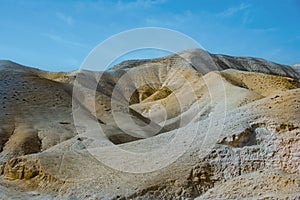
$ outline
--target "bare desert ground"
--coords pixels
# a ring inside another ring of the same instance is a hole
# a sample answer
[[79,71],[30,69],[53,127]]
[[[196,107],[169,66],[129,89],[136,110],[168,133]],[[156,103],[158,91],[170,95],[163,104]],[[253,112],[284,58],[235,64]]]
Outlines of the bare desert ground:
[[[9,61],[0,61],[0,195],[0,199],[300,199],[300,76],[295,67],[278,64],[261,59],[210,54],[196,48],[166,57],[156,59],[125,61],[104,72],[96,72],[84,70],[67,73],[59,72],[48,72],[28,67]],[[209,55],[209,62],[203,55]]]

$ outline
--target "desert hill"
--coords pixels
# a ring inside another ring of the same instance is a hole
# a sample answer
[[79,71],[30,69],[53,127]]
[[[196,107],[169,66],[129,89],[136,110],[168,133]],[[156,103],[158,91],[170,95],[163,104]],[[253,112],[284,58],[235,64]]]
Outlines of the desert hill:
[[[199,49],[193,49],[158,59],[125,61],[103,72],[81,71],[53,73],[23,66],[9,61],[0,61],[0,101],[1,105],[0,120],[0,199],[195,199],[219,199],[300,198],[300,119],[300,95],[299,82],[300,74],[292,67],[275,63],[261,59],[210,54]],[[96,122],[105,135],[98,135],[89,131]],[[74,112],[80,112],[80,120],[74,116]],[[114,146],[123,150],[116,152]],[[247,194],[245,187],[253,192]]]
[[300,72],[300,63],[296,64],[295,64],[292,66],[295,71],[299,74]]

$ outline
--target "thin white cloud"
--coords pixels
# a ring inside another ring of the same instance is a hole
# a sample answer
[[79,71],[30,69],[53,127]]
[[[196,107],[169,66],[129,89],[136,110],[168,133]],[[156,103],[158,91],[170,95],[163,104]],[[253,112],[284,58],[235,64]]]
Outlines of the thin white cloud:
[[72,57],[65,59],[62,61],[65,66],[74,66],[78,67],[80,65],[80,61],[79,60]]
[[286,40],[285,43],[289,43],[296,42],[300,40],[300,35],[297,36]]
[[70,16],[60,12],[57,12],[56,14],[57,18],[64,22],[65,23],[70,26],[73,25],[74,21],[72,17],[73,16]]
[[251,14],[250,15],[250,11],[247,10],[244,14],[242,20],[243,18],[243,24],[245,25],[251,22],[252,22],[253,18]]
[[251,29],[253,32],[258,33],[268,33],[277,31],[278,29],[274,27],[270,27],[272,28],[267,28],[255,29]]
[[165,15],[151,16],[144,19],[145,24],[148,26],[163,26],[174,27],[178,27],[185,24],[194,19],[197,18],[191,11],[188,10],[182,13],[169,13]]
[[136,8],[145,8],[150,7],[155,5],[159,5],[164,3],[168,0],[138,0],[129,2],[125,2],[121,0],[119,0],[116,5],[116,8],[120,9],[120,10]]
[[47,33],[45,33],[41,35],[45,36],[55,42],[64,44],[69,46],[80,47],[84,47],[86,46],[80,43],[64,39],[64,38],[58,35]]
[[220,17],[229,17],[234,15],[239,12],[243,11],[250,7],[250,5],[248,4],[243,3],[238,6],[229,8],[222,12],[217,15]]

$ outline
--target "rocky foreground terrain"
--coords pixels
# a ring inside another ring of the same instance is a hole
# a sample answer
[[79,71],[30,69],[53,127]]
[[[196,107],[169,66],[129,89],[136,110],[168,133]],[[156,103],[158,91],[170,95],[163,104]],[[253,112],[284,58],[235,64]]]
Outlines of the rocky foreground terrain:
[[[67,73],[51,73],[24,66],[8,61],[0,61],[0,195],[0,199],[300,199],[300,76],[295,67],[281,65],[261,59],[209,54],[197,48],[159,59],[125,61],[104,72],[96,72],[84,70]],[[90,129],[96,125],[104,133],[97,135],[97,129]]]

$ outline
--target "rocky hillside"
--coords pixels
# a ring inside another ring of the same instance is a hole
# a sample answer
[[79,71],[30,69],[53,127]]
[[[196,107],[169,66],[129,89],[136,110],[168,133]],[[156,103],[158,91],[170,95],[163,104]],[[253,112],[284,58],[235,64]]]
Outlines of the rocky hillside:
[[300,63],[296,64],[295,64],[292,66],[295,71],[299,74],[300,74]]
[[1,105],[0,122],[0,199],[204,199],[300,199],[300,93],[299,82],[300,74],[292,67],[278,64],[261,59],[209,54],[200,49],[194,49],[158,59],[125,61],[104,72],[95,72],[84,70],[67,73],[51,73],[27,67],[8,61],[0,61],[0,101]]

